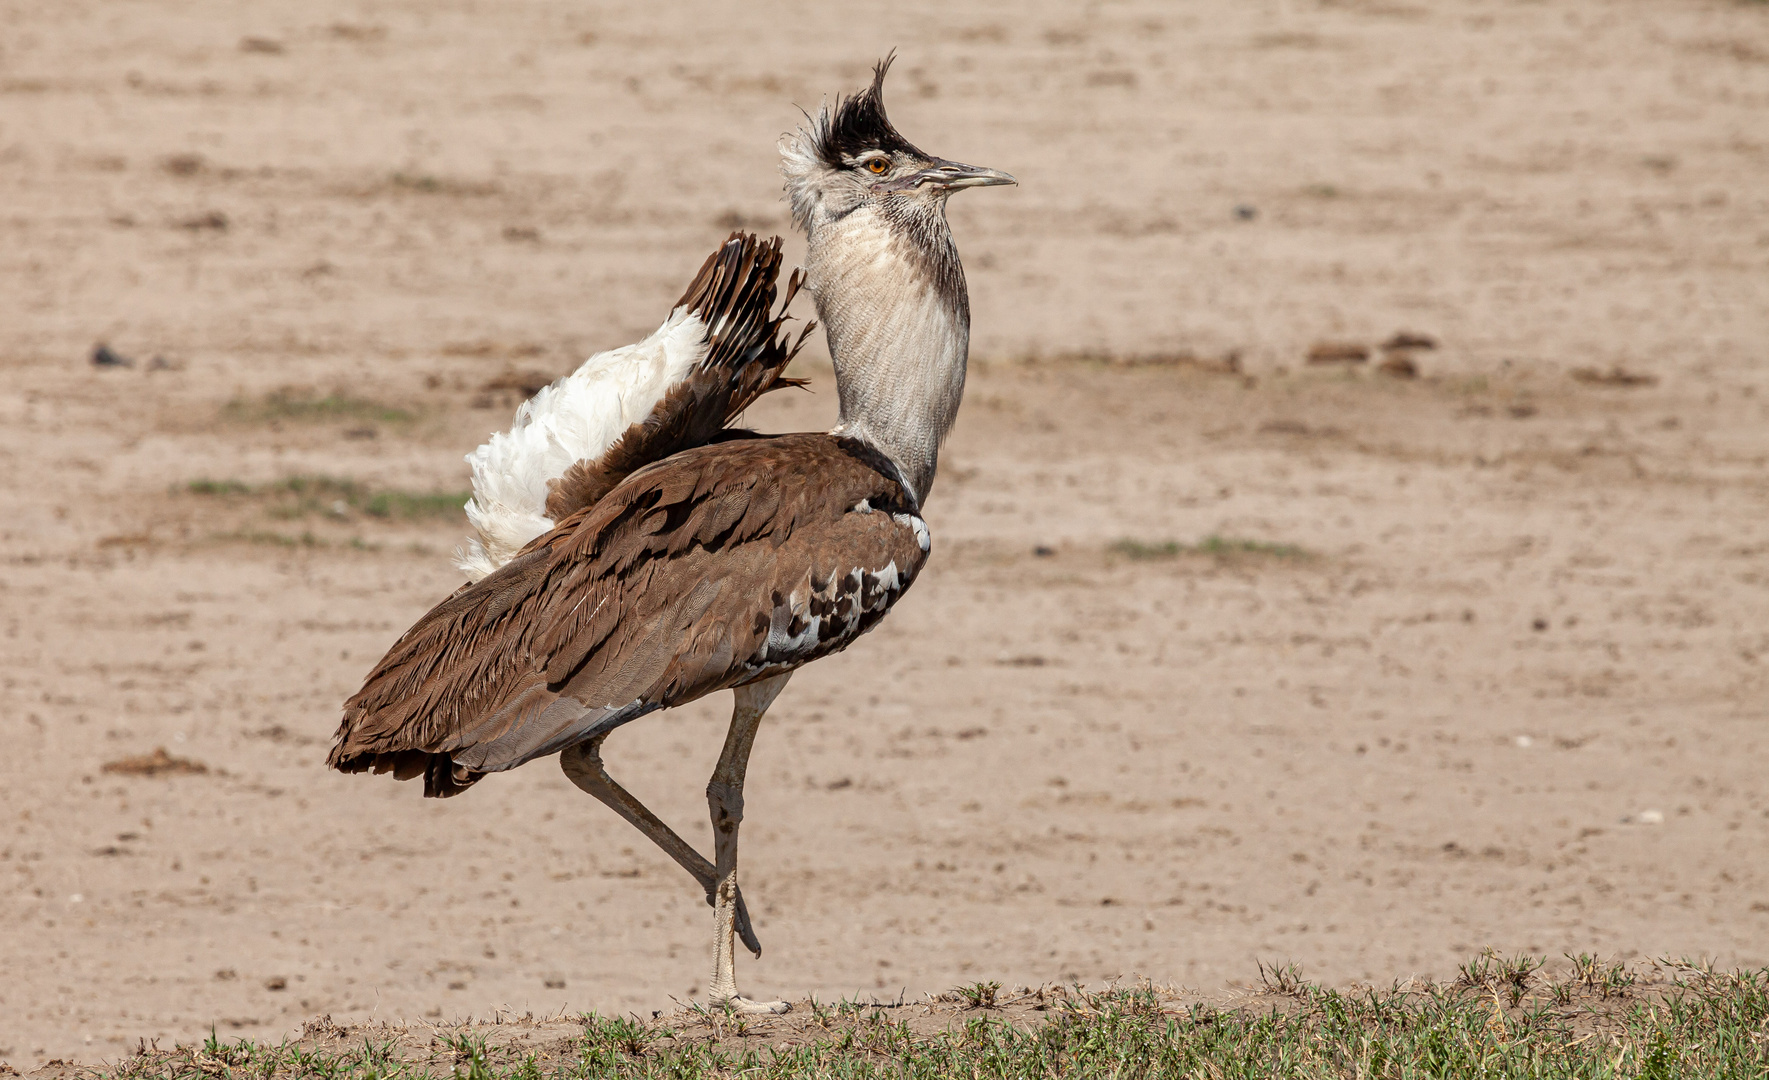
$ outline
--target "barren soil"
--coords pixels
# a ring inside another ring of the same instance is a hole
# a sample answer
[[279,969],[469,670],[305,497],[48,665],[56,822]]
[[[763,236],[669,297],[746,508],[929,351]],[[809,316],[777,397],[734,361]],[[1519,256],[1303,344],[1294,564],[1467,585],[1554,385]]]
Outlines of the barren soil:
[[[974,297],[973,381],[928,508],[935,553],[923,580],[872,637],[797,675],[764,726],[748,787],[743,880],[766,952],[739,972],[757,995],[913,996],[983,979],[1026,985],[1138,975],[1209,990],[1252,977],[1255,960],[1292,960],[1324,982],[1446,976],[1474,950],[1711,956],[1727,967],[1769,960],[1769,58],[1769,5],[1721,0],[1387,3],[729,5],[60,3],[0,0],[0,960],[0,1061],[116,1058],[143,1038],[280,1037],[314,1017],[394,1023],[516,1012],[662,1010],[705,991],[712,920],[696,888],[662,855],[542,761],[440,803],[386,777],[336,776],[321,766],[341,702],[400,631],[455,586],[464,453],[506,422],[524,387],[648,331],[731,227],[785,232],[773,140],[824,93],[857,87],[873,58],[896,46],[891,116],[929,151],[1015,172],[1024,186],[958,195],[951,211]],[[704,789],[730,704],[724,695],[626,728],[608,744],[610,767],[667,819],[704,842]],[[835,409],[826,360],[806,356],[813,392],[776,394],[749,417],[764,431],[826,427]],[[1306,363],[1320,344],[1374,349],[1365,363]],[[1437,347],[1375,350],[1403,330]],[[93,366],[100,340],[134,366]]]

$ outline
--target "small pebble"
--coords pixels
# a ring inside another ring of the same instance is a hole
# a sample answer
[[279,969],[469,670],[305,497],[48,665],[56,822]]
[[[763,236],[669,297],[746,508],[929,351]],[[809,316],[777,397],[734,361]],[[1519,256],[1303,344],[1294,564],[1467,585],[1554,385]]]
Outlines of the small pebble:
[[91,357],[92,365],[100,367],[134,367],[134,361],[113,351],[107,344],[101,343],[95,347]]

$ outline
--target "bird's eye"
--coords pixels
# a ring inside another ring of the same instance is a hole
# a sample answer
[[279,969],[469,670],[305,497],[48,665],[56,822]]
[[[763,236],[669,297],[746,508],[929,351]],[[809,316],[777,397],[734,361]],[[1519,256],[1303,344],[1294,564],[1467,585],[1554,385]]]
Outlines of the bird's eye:
[[889,167],[887,159],[881,157],[868,160],[863,167],[875,175],[881,175],[887,171]]

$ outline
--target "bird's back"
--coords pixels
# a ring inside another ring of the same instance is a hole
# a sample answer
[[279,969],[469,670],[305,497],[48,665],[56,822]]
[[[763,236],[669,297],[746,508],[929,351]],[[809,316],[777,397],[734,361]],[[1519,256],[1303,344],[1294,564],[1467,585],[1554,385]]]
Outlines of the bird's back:
[[630,475],[598,502],[567,517],[502,568],[439,604],[395,643],[346,706],[328,763],[342,771],[393,771],[400,779],[425,776],[425,795],[454,795],[487,773],[505,770],[601,734],[646,713],[791,670],[845,647],[872,627],[909,587],[927,559],[930,536],[896,464],[864,442],[822,432],[774,436],[747,435],[677,453]]

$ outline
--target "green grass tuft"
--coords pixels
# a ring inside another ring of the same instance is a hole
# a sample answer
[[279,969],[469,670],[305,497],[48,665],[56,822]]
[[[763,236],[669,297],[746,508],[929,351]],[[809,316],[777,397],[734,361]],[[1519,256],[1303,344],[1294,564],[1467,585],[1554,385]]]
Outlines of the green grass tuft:
[[281,519],[298,519],[320,514],[348,518],[353,511],[384,520],[419,520],[451,517],[460,513],[471,492],[413,492],[396,490],[376,491],[353,479],[312,475],[290,477],[257,486],[236,480],[199,479],[187,483],[184,490],[193,495],[229,499],[251,499],[262,503],[268,516]]
[[223,416],[231,421],[253,423],[288,422],[292,423],[359,422],[373,422],[402,425],[415,419],[415,414],[407,410],[364,399],[336,393],[317,398],[279,390],[258,401],[235,399],[223,407]]
[[1188,555],[1227,559],[1239,557],[1260,557],[1288,560],[1303,560],[1313,556],[1300,546],[1210,535],[1195,544],[1184,544],[1171,540],[1151,543],[1128,538],[1121,539],[1108,546],[1108,552],[1134,560],[1172,559]]
[[304,531],[296,536],[267,530],[242,529],[229,532],[210,533],[210,540],[220,543],[238,543],[294,549],[319,549],[341,547],[359,551],[380,551],[380,546],[355,535],[340,543],[317,535],[310,531]]
[[192,481],[187,485],[187,490],[194,494],[213,496],[223,496],[248,494],[252,488],[242,482],[233,480],[216,481],[203,479]]
[[308,531],[295,536],[264,530],[237,530],[232,532],[214,534],[212,538],[221,542],[231,542],[291,548],[311,548],[329,546],[329,542],[315,536],[312,532]]
[[399,491],[388,491],[374,493],[361,503],[361,509],[372,517],[410,519],[451,516],[463,512],[463,505],[471,496],[471,492],[433,493],[415,493]]
[[995,1007],[1001,986],[998,981],[987,981],[956,988],[953,993],[968,1009],[985,1009]]
[[462,196],[486,196],[496,194],[499,189],[495,183],[467,181],[428,174],[412,174],[397,171],[391,178],[392,186],[398,190],[427,194]]

